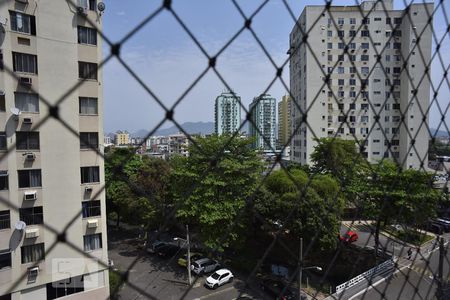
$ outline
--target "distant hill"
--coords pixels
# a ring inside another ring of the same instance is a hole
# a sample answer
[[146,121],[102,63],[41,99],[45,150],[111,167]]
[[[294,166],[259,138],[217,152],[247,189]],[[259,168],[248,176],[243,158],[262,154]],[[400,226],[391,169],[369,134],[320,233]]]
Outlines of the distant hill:
[[[214,122],[186,122],[179,125],[188,133],[191,134],[210,134],[214,132]],[[170,127],[157,130],[153,135],[166,135],[175,134],[181,131],[175,125]],[[145,137],[150,131],[142,129],[132,134],[132,136],[141,137]]]
[[[431,133],[434,137],[434,135],[437,137],[449,137],[450,135],[450,133],[445,130],[447,129],[436,130],[438,129],[430,128]],[[437,130],[437,134],[436,132]],[[442,129],[442,126],[441,127]]]

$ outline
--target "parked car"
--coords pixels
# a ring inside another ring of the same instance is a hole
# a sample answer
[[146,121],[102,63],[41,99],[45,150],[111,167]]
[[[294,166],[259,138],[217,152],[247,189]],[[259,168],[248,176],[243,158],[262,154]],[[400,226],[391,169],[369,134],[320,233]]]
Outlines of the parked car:
[[177,254],[180,250],[181,249],[177,246],[172,244],[165,244],[167,245],[158,248],[157,251],[158,256],[163,257],[171,257]]
[[191,264],[191,269],[195,274],[199,275],[203,275],[204,273],[208,273],[214,271],[220,267],[219,263],[217,261],[207,258],[203,258],[198,260]]
[[[190,258],[191,262],[194,262],[204,257],[204,256],[202,253],[198,252],[191,252],[190,254]],[[178,259],[178,265],[182,267],[186,267],[187,265],[187,253],[186,253]]]
[[160,241],[158,240],[153,243],[147,248],[147,252],[152,253],[157,253],[160,248],[168,244],[167,243],[162,241]]
[[358,236],[356,232],[352,231],[349,231],[343,235],[339,235],[339,240],[342,242],[349,244],[354,242],[358,240]]
[[[298,299],[298,291],[295,289],[286,285],[282,280],[268,279],[262,281],[260,286],[261,290],[274,299],[281,300],[291,300]],[[301,299],[307,299],[303,293]]]
[[435,220],[433,220],[433,223],[436,223],[440,225],[445,232],[449,232],[450,230],[450,221],[444,218],[438,218]]
[[233,281],[234,277],[231,271],[227,269],[220,269],[215,272],[205,280],[205,285],[210,288],[215,289],[222,285],[226,283],[230,283]]

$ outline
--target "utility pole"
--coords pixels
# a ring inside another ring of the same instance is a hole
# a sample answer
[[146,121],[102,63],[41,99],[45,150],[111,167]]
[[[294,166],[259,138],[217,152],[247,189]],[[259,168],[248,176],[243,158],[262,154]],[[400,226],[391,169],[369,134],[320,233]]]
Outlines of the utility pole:
[[186,239],[187,241],[187,260],[188,276],[188,280],[190,286],[192,284],[191,275],[191,262],[190,249],[190,245],[189,230],[188,225],[186,225],[186,229],[187,235]]
[[437,292],[436,290],[437,298],[439,300],[443,300],[444,298],[443,287],[444,289],[444,284],[443,279],[444,281],[443,274],[443,266],[446,252],[444,246],[444,240],[441,236],[439,239],[440,244],[439,245],[439,262],[438,269]]
[[303,260],[302,262],[303,256],[302,252],[303,244],[303,238],[300,238],[299,258],[298,269],[299,267],[299,289],[298,291],[299,295],[299,299],[301,299],[302,291],[301,293],[302,279],[302,268]]

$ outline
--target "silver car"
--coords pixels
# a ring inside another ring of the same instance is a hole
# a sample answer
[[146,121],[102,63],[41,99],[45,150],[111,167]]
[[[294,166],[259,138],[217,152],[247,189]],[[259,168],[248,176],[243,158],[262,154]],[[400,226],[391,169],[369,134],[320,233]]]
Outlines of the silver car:
[[200,275],[214,271],[220,267],[219,263],[217,261],[207,258],[203,258],[198,260],[191,264],[191,269],[195,274]]

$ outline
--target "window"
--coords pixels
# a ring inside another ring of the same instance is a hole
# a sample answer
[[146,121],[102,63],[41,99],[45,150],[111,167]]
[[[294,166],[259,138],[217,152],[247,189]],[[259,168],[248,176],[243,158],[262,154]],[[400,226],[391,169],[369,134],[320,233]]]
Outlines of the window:
[[350,18],[350,23],[351,25],[355,25],[356,23],[356,18]]
[[349,96],[355,98],[356,96],[356,92],[354,91],[350,91],[349,94]]
[[332,61],[333,59],[333,55],[328,55],[327,59],[328,57],[328,61]]
[[392,134],[397,134],[398,132],[398,128],[392,128]]
[[338,61],[344,61],[344,55],[338,55]]
[[397,139],[395,139],[391,141],[391,145],[394,146],[399,146],[399,140]]
[[0,95],[0,112],[5,112],[6,110],[6,101],[4,93],[3,95]]
[[350,79],[349,82],[350,85],[352,86],[356,85],[356,79]]
[[338,116],[338,122],[345,122],[346,119],[345,116]]
[[350,43],[349,45],[349,49],[356,49],[356,43]]
[[96,216],[100,216],[101,214],[101,207],[100,200],[94,200],[90,201],[86,201],[82,202],[82,217],[85,218]]
[[389,134],[390,131],[388,127],[386,128],[384,128],[385,133],[388,134]]
[[400,122],[400,118],[401,120],[400,116],[393,116],[392,121],[395,122]]
[[7,268],[11,268],[12,264],[11,255],[11,253],[9,249],[5,249],[7,250],[0,250],[0,270]]
[[343,25],[344,23],[344,18],[338,18],[338,23],[339,25]]
[[389,111],[390,109],[390,104],[385,104],[384,108],[385,108],[386,111]]
[[15,97],[15,107],[16,107],[22,112],[35,112],[33,113],[39,112],[39,99],[38,94],[30,93],[24,93],[16,92],[14,93]]
[[401,49],[401,43],[394,43],[393,45],[393,49]]
[[361,37],[369,37],[369,31],[367,30],[362,30],[361,33]]
[[38,73],[37,62],[37,56],[35,55],[16,52],[12,52],[13,60],[13,70],[16,72],[22,72],[27,73],[36,74]]
[[338,67],[338,74],[344,74],[344,67]]
[[99,234],[96,234],[86,235],[83,237],[84,241],[84,251],[91,251],[102,248],[102,240],[100,232]]
[[369,43],[362,43],[361,46],[362,49],[369,49]]
[[356,55],[350,55],[349,57],[350,61],[355,62],[356,60]]
[[81,182],[82,184],[87,183],[96,183],[100,181],[99,178],[99,168],[98,166],[96,167],[81,167]]
[[385,122],[389,122],[390,120],[390,116],[385,116]]
[[400,110],[400,104],[398,103],[394,103],[393,105],[393,109]]
[[18,184],[19,188],[40,187],[41,187],[41,170],[39,169],[34,169],[30,170],[18,170]]
[[98,113],[98,100],[97,98],[85,97],[79,97],[79,113],[83,115],[97,115]]
[[356,67],[350,67],[350,71],[349,69],[350,73],[356,73]]
[[386,24],[391,24],[391,18],[387,17],[386,20]]
[[4,211],[0,211],[0,229],[6,229],[10,228],[10,211],[8,210],[2,210]]
[[368,128],[360,128],[360,133],[363,134],[368,134],[369,130]]
[[7,148],[6,133],[4,132],[0,132],[0,150],[7,150]]
[[385,72],[388,74],[390,74],[390,67],[385,67]]
[[390,37],[391,35],[391,31],[386,31],[385,34],[386,37]]
[[369,121],[369,117],[367,116],[361,116],[361,122],[368,122]]
[[345,80],[343,79],[338,79],[338,85],[344,85],[345,84]]
[[344,104],[340,103],[339,105],[338,103],[338,108],[339,110],[343,110],[344,108]]
[[401,55],[394,55],[394,58],[396,62],[400,62],[401,60]]
[[97,64],[95,63],[83,62],[79,61],[78,63],[79,67],[79,78],[82,79],[88,79],[97,80]]
[[400,85],[401,84],[401,80],[399,79],[394,79],[393,82],[394,85]]
[[370,18],[365,17],[365,18],[362,19],[362,24],[370,24]]
[[345,48],[345,44],[343,43],[338,43],[338,49],[344,49]]
[[330,43],[327,43],[327,49],[332,49],[332,45],[334,44]]
[[402,18],[394,18],[394,24],[396,24],[397,25],[402,23]]
[[350,122],[356,122],[356,117],[354,116],[350,116],[349,119]]
[[338,37],[344,37],[344,31],[338,31]]
[[82,292],[85,290],[84,281],[83,275],[70,277],[66,279],[61,280],[47,283],[46,288],[47,300],[57,299],[63,297]]
[[80,149],[98,149],[98,133],[96,132],[80,132]]
[[78,6],[83,7],[90,10],[95,11],[96,9],[96,0],[78,0],[77,3]]
[[368,61],[369,59],[369,55],[361,55],[361,61]]
[[43,224],[43,210],[42,206],[37,206],[39,207],[21,208],[19,209],[20,219],[22,221],[29,225]]
[[45,254],[44,243],[38,243],[40,244],[36,244],[27,246],[22,246],[21,249],[21,258],[22,264],[28,263],[35,262],[42,260],[45,258]]
[[8,171],[6,170],[0,170],[0,190],[8,190]]
[[327,31],[327,35],[328,37],[332,37],[332,31]]
[[401,69],[400,67],[394,67],[393,69],[393,73],[396,74],[400,73]]
[[352,110],[354,110],[356,106],[356,104],[354,103],[350,103],[349,108]]
[[95,28],[91,28],[82,26],[78,26],[78,43],[81,44],[97,45],[97,31]]
[[349,33],[349,37],[355,37],[356,35],[356,31],[354,30],[350,30]]
[[391,46],[390,42],[386,42],[385,47],[386,49],[390,49],[391,47]]
[[386,62],[389,62],[390,60],[390,55],[386,55],[385,58]]
[[369,108],[369,104],[361,104],[361,110],[367,110]]
[[351,134],[355,134],[355,128],[349,128],[349,133]]
[[343,91],[338,91],[338,97],[345,97],[345,92]]
[[35,17],[33,16],[21,13],[20,12],[10,11],[11,29],[13,31],[32,35],[36,35],[36,32]]
[[40,146],[39,139],[39,132],[27,132],[29,131],[22,132],[18,132],[20,131],[16,132],[16,149],[19,150],[39,150]]
[[397,37],[401,37],[402,36],[402,32],[399,30],[394,30],[393,32],[393,36]]

